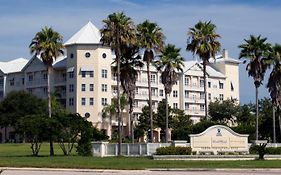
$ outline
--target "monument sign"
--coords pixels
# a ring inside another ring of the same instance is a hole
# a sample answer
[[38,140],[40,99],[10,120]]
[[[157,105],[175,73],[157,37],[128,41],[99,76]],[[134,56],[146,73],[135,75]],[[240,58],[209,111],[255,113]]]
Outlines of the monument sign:
[[242,134],[238,134],[228,127],[221,125],[215,125],[210,127],[203,132],[199,134],[190,134],[190,142],[192,150],[197,152],[197,154],[204,153],[211,153],[215,154],[233,152],[243,153],[247,153],[249,152],[248,143],[248,136],[250,135]]

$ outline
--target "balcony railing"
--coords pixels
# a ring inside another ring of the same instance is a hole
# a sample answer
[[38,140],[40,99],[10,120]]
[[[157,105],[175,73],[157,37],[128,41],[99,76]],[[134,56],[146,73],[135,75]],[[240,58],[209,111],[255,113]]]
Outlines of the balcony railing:
[[27,87],[42,86],[47,86],[47,80],[45,79],[35,79],[32,81],[27,81],[26,84]]

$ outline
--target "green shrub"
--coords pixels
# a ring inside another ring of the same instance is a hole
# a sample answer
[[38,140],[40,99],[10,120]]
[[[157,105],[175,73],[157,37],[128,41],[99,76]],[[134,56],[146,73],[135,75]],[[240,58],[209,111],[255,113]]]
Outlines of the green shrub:
[[190,155],[192,151],[193,150],[189,147],[178,147],[170,146],[168,147],[161,147],[156,149],[156,155]]
[[273,147],[268,147],[270,148],[266,148],[267,152],[267,154],[273,154],[278,155],[276,154],[281,154],[281,147],[275,147],[277,148]]
[[259,155],[259,159],[262,160],[264,159],[264,155],[267,154],[268,154],[268,149],[266,147],[267,144],[266,143],[262,143],[264,144],[256,145],[251,146],[249,150],[250,154],[257,154]]

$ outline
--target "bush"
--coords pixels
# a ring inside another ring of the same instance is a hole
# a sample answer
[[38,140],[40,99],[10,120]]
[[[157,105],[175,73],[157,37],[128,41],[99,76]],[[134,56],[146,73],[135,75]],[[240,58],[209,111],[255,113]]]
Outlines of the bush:
[[277,148],[273,147],[268,147],[270,148],[266,148],[267,152],[266,150],[267,154],[273,154],[278,155],[276,154],[281,154],[281,147],[275,147]]
[[190,155],[192,151],[193,150],[189,147],[178,147],[170,146],[168,147],[161,147],[156,149],[156,155]]
[[268,153],[268,149],[266,147],[267,144],[266,143],[262,143],[264,144],[256,145],[251,146],[249,150],[250,154],[259,154],[259,159],[262,160],[264,159],[264,155]]

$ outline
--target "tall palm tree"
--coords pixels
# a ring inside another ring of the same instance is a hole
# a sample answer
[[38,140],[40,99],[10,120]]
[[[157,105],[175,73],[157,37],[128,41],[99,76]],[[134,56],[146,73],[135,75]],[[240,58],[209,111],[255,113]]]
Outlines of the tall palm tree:
[[120,96],[120,62],[122,54],[121,47],[122,45],[126,45],[129,43],[134,43],[135,41],[135,28],[133,24],[133,22],[130,17],[128,17],[122,12],[119,12],[108,15],[107,19],[103,20],[104,25],[102,29],[101,30],[101,36],[102,34],[101,41],[102,43],[111,47],[111,48],[114,52],[116,56],[117,72],[117,104],[118,108],[117,112],[118,120],[118,154],[120,157],[121,153],[121,144],[122,140],[121,135],[121,121]]
[[206,71],[206,66],[208,65],[210,57],[213,57],[215,60],[215,55],[220,49],[221,44],[218,40],[219,37],[220,39],[220,35],[215,32],[216,27],[215,24],[211,23],[211,21],[204,21],[206,22],[199,21],[194,27],[189,29],[188,34],[190,40],[189,41],[186,48],[187,51],[191,51],[194,55],[198,55],[203,62],[203,73],[204,83],[205,113],[205,117],[207,120],[208,110],[207,94]]
[[[47,67],[47,81],[48,101],[48,115],[51,119],[52,115],[51,102],[50,79],[50,73],[52,66],[53,63],[59,55],[63,55],[64,54],[63,47],[64,49],[63,42],[63,38],[59,33],[55,31],[50,27],[43,27],[41,31],[36,33],[29,46],[31,54],[35,54],[35,56],[40,56],[43,62]],[[53,144],[52,140],[52,136],[50,134],[50,155],[53,156],[54,154]]]
[[164,86],[165,91],[166,111],[166,142],[168,142],[168,122],[169,124],[168,117],[169,113],[168,108],[168,94],[170,94],[172,90],[173,85],[177,82],[178,78],[178,74],[177,71],[183,72],[184,63],[184,59],[180,54],[180,49],[175,47],[175,45],[168,44],[163,50],[159,60],[155,62],[157,69],[161,71],[161,79]]
[[253,77],[256,90],[256,140],[258,140],[258,122],[259,113],[258,102],[258,89],[262,83],[266,71],[269,66],[268,60],[270,48],[271,48],[270,44],[266,42],[267,38],[261,38],[260,34],[258,37],[252,35],[251,34],[249,39],[244,39],[245,43],[238,46],[241,50],[240,52],[239,59],[244,58],[248,58],[249,62],[246,67],[246,69],[248,72],[248,76],[249,76]]
[[145,21],[137,26],[137,28],[139,39],[140,47],[144,49],[144,54],[143,59],[146,63],[147,67],[147,76],[148,84],[149,100],[149,104],[150,124],[150,134],[151,142],[153,142],[153,121],[152,106],[151,89],[151,85],[150,78],[151,80],[150,73],[150,65],[154,58],[154,54],[160,52],[161,50],[164,46],[164,38],[165,38],[161,28],[155,23],[145,20]]
[[[272,100],[273,110],[273,142],[276,143],[276,139],[275,122],[275,114],[276,110],[280,110],[281,108],[281,90],[280,92],[281,86],[281,45],[279,44],[275,44],[272,48],[271,56],[273,68],[270,74],[268,81],[267,87],[269,91]],[[281,132],[281,119],[279,114],[279,119],[278,117],[280,128],[280,134]]]
[[141,57],[138,55],[139,49],[137,46],[131,45],[126,45],[122,47],[123,53],[120,66],[120,77],[121,85],[123,89],[125,94],[127,95],[129,108],[129,113],[128,130],[129,136],[132,140],[133,143],[134,141],[134,130],[133,132],[134,126],[134,122],[132,122],[133,116],[133,107],[135,96],[136,83],[138,75],[138,70],[135,68],[139,68],[143,67],[143,63],[141,61]]

